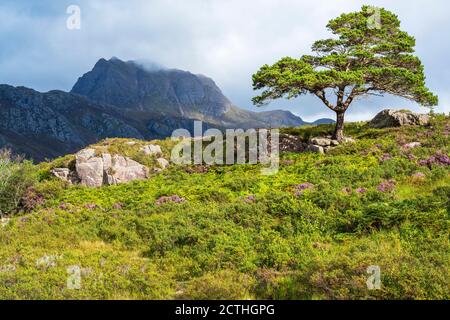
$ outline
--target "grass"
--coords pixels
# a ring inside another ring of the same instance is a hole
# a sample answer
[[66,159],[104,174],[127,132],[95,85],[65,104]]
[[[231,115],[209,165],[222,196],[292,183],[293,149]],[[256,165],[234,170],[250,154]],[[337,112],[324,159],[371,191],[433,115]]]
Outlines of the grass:
[[[419,165],[419,161],[426,159],[439,152],[449,155],[448,131],[450,118],[436,115],[431,128],[367,129],[364,123],[347,124],[347,134],[357,139],[356,143],[339,146],[326,155],[282,153],[280,172],[274,176],[262,176],[258,165],[211,166],[205,173],[188,173],[182,166],[172,166],[165,172],[153,175],[149,180],[95,189],[67,185],[51,177],[49,169],[73,163],[73,155],[35,166],[38,178],[29,197],[43,196],[46,201],[10,212],[10,219],[0,230],[0,299],[353,299],[450,299],[449,205],[450,191],[449,166],[444,164]],[[131,146],[122,139],[109,139],[94,146],[100,150],[123,154],[151,166],[153,159],[142,159],[138,149],[144,142]],[[373,264],[381,268],[381,290],[368,290],[366,269]],[[285,132],[306,138],[331,131],[331,126],[286,129]],[[184,197],[186,202],[156,205],[157,198],[173,195]],[[172,141],[156,141],[162,146],[165,157],[169,157]],[[393,190],[379,191],[380,183],[394,179]],[[420,141],[423,146],[405,151],[403,144],[414,141]],[[296,185],[309,182],[313,187],[296,195]],[[80,275],[79,289],[70,289],[69,282]],[[415,176],[420,171],[424,177]]]

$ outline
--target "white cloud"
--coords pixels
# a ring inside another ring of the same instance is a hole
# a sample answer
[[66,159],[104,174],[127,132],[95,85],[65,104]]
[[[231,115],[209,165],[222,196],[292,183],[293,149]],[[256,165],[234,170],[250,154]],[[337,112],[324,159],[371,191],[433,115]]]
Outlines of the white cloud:
[[[78,77],[89,70],[99,58],[116,56],[122,59],[142,59],[151,60],[166,66],[180,68],[212,77],[232,101],[243,107],[252,108],[250,100],[253,94],[251,87],[251,76],[263,63],[272,63],[284,56],[299,56],[308,52],[313,40],[330,36],[325,27],[327,22],[341,13],[356,10],[364,3],[384,6],[398,14],[403,23],[403,28],[417,37],[417,52],[425,64],[429,86],[441,96],[441,103],[437,111],[450,111],[448,87],[450,72],[446,56],[450,48],[448,16],[450,12],[447,2],[443,0],[425,2],[418,0],[401,1],[375,0],[358,1],[300,0],[256,0],[250,1],[227,0],[186,0],[120,1],[80,0],[82,23],[80,31],[70,31],[66,29],[66,8],[72,1],[44,1],[31,5],[26,2],[5,1],[0,4],[0,39],[2,46],[0,53],[0,82],[32,87],[40,90],[59,89],[69,90]],[[374,114],[384,106],[419,108],[413,104],[399,99],[386,98],[359,102],[350,109],[349,119],[357,119]],[[293,101],[277,101],[272,107],[285,107],[308,119],[324,116],[332,116],[315,98],[308,97]]]

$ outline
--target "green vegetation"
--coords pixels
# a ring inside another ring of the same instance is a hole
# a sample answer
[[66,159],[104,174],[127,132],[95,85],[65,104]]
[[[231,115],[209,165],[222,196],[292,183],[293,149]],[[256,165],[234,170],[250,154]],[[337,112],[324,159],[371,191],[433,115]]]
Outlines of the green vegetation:
[[23,202],[25,195],[31,186],[36,182],[35,169],[30,161],[24,161],[19,157],[12,157],[10,152],[7,150],[0,150],[0,216],[7,212],[11,212],[18,208],[20,204],[26,206],[27,204]]
[[360,12],[344,14],[328,23],[327,27],[337,38],[316,41],[311,48],[316,55],[305,55],[297,59],[286,56],[272,66],[264,65],[253,77],[253,85],[255,90],[263,89],[260,95],[253,99],[255,104],[260,105],[274,99],[285,97],[289,99],[305,94],[314,94],[330,109],[336,112],[337,119],[333,137],[342,142],[344,135],[344,114],[354,100],[372,95],[382,95],[386,93],[406,98],[426,106],[436,106],[439,99],[426,86],[424,68],[419,58],[414,55],[415,39],[400,29],[400,22],[397,16],[386,9],[369,6],[363,6]]
[[[18,202],[16,194],[0,190],[2,211],[9,214],[10,221],[3,219],[0,228],[0,299],[226,299],[449,299],[450,172],[448,163],[450,118],[436,115],[430,128],[368,129],[364,123],[347,124],[348,134],[357,139],[357,143],[341,145],[325,155],[310,153],[282,153],[279,173],[273,176],[261,176],[259,166],[249,165],[217,166],[202,170],[173,166],[148,180],[94,189],[68,185],[50,176],[49,169],[72,162],[73,155],[27,169],[30,163],[13,162],[14,172],[21,172],[13,184],[28,186]],[[122,139],[110,139],[95,146],[139,157]],[[381,290],[368,290],[366,269],[373,264],[381,268]],[[305,137],[334,131],[332,126],[285,129],[288,133]],[[66,284],[74,274],[67,271],[72,266],[80,266],[81,289],[70,289]],[[160,197],[177,195],[187,201],[156,202]],[[415,141],[422,142],[420,147],[408,149],[403,145]],[[162,148],[168,159],[169,141],[161,141]]]

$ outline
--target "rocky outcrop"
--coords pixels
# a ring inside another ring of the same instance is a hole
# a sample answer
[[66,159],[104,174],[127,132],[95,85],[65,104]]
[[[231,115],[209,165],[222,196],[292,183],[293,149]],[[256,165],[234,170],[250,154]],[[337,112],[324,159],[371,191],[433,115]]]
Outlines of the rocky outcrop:
[[310,144],[306,149],[306,151],[309,151],[317,153],[324,154],[325,152],[325,147],[312,144]]
[[[309,140],[308,147],[307,145],[306,151],[309,151],[319,153],[326,153],[333,148],[336,147],[341,144],[330,136],[325,136],[327,137],[314,137]],[[355,141],[353,138],[349,137],[344,137],[342,144],[343,143],[354,143]]]
[[103,161],[102,157],[95,157],[95,149],[85,149],[76,154],[76,172],[80,180],[81,184],[90,187],[98,187],[102,186],[105,180],[104,178]]
[[[301,137],[293,135],[287,134],[281,134],[279,138],[279,146],[281,152],[295,152],[293,153],[310,152],[320,153],[322,154],[327,152],[333,148],[341,144],[330,136],[316,137],[311,138],[306,142],[301,139]],[[344,137],[343,143],[354,143],[355,141],[352,137]]]
[[100,187],[104,185],[113,185],[138,180],[147,179],[149,171],[147,167],[129,158],[117,154],[113,155],[107,153],[103,153],[97,156],[95,149],[89,148],[82,150],[76,154],[75,165],[75,171],[65,168],[57,168],[52,170],[52,173],[58,178],[62,180],[67,181],[72,184],[79,183],[88,187]]
[[119,184],[128,182],[136,180],[143,180],[148,178],[148,168],[129,158],[118,155],[102,154],[103,163],[103,167],[104,177],[106,177],[106,184],[111,185]]
[[157,161],[158,164],[161,169],[165,169],[169,167],[170,164],[169,161],[164,158],[158,158]]
[[100,156],[96,156],[96,153],[94,149],[85,149],[76,154],[76,171],[82,185],[90,187],[99,187],[103,185],[113,185],[128,182],[135,180],[140,180],[148,178],[148,168],[129,158],[118,155],[112,155],[108,153],[104,153]]
[[[127,157],[117,154],[112,154],[105,152],[99,153],[93,148],[87,148],[78,152],[75,156],[75,171],[68,168],[56,168],[51,171],[53,175],[60,179],[73,184],[79,183],[88,187],[100,187],[104,185],[114,185],[128,182],[136,180],[141,180],[149,178],[149,168]],[[169,161],[162,157],[161,147],[158,145],[148,145],[140,149],[140,150],[150,157],[157,157],[156,164],[151,172],[161,172],[169,167]],[[132,145],[127,142],[125,142],[126,145]]]
[[56,168],[52,170],[51,169],[51,173],[58,178],[65,181],[69,182],[70,184],[74,184],[79,183],[79,178],[76,172],[70,171],[70,169],[66,168]]
[[369,123],[369,126],[373,128],[387,128],[391,127],[412,126],[421,126],[428,125],[430,120],[429,116],[425,114],[414,113],[410,111],[406,110],[400,110],[386,109],[377,114]]
[[339,145],[339,142],[336,140],[326,137],[315,137],[310,140],[310,144],[312,145],[323,146],[321,147],[335,146]]

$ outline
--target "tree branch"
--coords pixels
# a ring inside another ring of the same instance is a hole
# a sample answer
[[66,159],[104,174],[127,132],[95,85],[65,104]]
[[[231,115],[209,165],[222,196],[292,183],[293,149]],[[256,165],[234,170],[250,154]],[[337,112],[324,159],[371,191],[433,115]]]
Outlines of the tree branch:
[[321,99],[324,104],[330,109],[334,111],[336,111],[336,107],[334,106],[326,99],[325,92],[324,90],[319,90],[314,92],[314,94],[320,99]]
[[349,106],[352,102],[357,94],[359,86],[357,85],[355,85],[352,89],[351,93],[348,96],[342,107],[343,111],[345,111],[347,110]]

